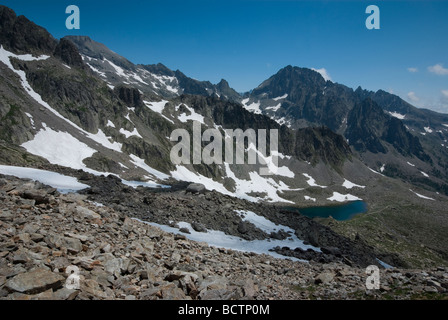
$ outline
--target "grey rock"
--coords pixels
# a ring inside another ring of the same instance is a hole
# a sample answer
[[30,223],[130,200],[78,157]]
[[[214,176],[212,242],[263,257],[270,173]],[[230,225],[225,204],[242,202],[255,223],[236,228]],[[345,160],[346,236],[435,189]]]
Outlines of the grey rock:
[[425,292],[432,293],[438,293],[438,291],[436,287],[432,286],[425,286],[424,289]]
[[231,291],[230,291],[226,289],[213,289],[209,290],[204,290],[199,293],[199,298],[202,300],[228,300],[231,295]]
[[76,208],[75,206],[74,212],[80,216],[81,217],[90,220],[100,219],[102,217],[99,214],[91,210],[84,207],[78,206]]
[[330,272],[322,272],[322,273],[315,277],[314,282],[317,284],[327,284],[334,280],[334,274]]
[[174,240],[185,240],[187,239],[185,235],[175,234],[174,236]]
[[5,285],[6,288],[13,292],[16,292],[28,294],[34,294],[39,293],[45,291],[49,289],[57,289],[61,287],[63,282],[66,279],[60,275],[43,268],[39,268],[32,271],[25,273],[19,274],[14,277],[8,281]]
[[247,279],[244,284],[243,288],[245,297],[250,298],[248,299],[253,299],[257,292],[257,289],[252,279]]
[[243,221],[239,223],[237,228],[238,232],[240,232],[242,234],[246,234],[249,230],[247,226],[246,222]]
[[116,276],[117,277],[119,277],[121,274],[123,266],[124,266],[123,259],[119,258],[115,258],[113,259],[108,260],[104,263],[104,267],[105,271]]
[[61,289],[56,291],[53,295],[55,300],[74,300],[77,296],[79,293],[79,291],[78,290],[68,289],[64,287],[64,288]]
[[202,224],[195,222],[194,221],[191,225],[194,230],[198,232],[203,232],[203,233],[207,232],[207,230]]
[[182,289],[178,288],[174,283],[169,283],[168,285],[162,286],[160,290],[162,297],[163,300],[184,300],[187,298],[186,297]]
[[45,238],[45,242],[52,248],[66,248],[68,252],[73,253],[71,254],[76,254],[82,251],[83,247],[81,241],[77,239],[71,238],[66,237],[55,234],[48,234]]
[[10,221],[13,221],[14,217],[14,215],[9,211],[4,211],[0,212],[0,221],[4,221],[6,222]]
[[191,193],[195,194],[204,193],[206,190],[205,186],[203,184],[193,183],[189,185],[186,190],[187,193]]
[[180,228],[179,231],[187,234],[190,234],[190,232],[188,228],[182,227],[184,228]]
[[21,196],[25,199],[34,200],[36,205],[42,204],[46,204],[50,202],[49,197],[49,196],[46,191],[42,190],[27,190],[23,192]]

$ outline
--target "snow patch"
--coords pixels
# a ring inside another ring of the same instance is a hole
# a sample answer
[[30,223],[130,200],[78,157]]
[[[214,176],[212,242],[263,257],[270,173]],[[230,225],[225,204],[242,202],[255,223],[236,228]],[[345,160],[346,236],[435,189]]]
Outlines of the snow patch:
[[165,180],[170,178],[170,176],[157,170],[152,168],[145,163],[145,160],[142,159],[132,154],[130,156],[131,160],[132,158],[131,162],[138,167],[146,171],[150,174],[161,180]]
[[304,195],[305,200],[309,201],[307,200],[315,202],[317,201],[316,198],[313,198],[305,195],[305,197]]
[[97,69],[90,64],[89,63],[85,63],[90,67],[90,69],[99,75],[104,78],[106,78],[106,74],[103,72]]
[[419,194],[410,189],[409,189],[410,191],[420,198],[430,200],[435,201],[435,199]]
[[170,122],[174,124],[174,121],[163,115],[163,111],[168,101],[164,100],[163,100],[159,102],[154,102],[144,101],[145,105],[150,109],[155,112],[159,114],[164,118]]
[[114,123],[110,120],[109,119],[106,126],[109,127],[115,128],[115,127]]
[[78,182],[76,178],[67,176],[57,173],[38,169],[9,166],[0,165],[0,173],[17,177],[23,179],[29,179],[43,183],[57,189],[57,190],[62,193],[74,192],[91,187],[89,186]]
[[151,188],[171,188],[171,186],[163,185],[150,180],[146,181],[132,181],[122,180],[122,183],[128,186],[135,188],[139,187],[139,186]]
[[[249,147],[248,147],[246,151],[253,150],[257,153],[258,157],[258,159],[262,160],[261,164],[266,165],[273,174],[290,178],[294,178],[295,176],[294,172],[292,172],[289,168],[285,166],[281,167],[276,166],[274,163],[273,158],[274,156],[280,158],[280,154],[279,153],[274,151],[272,155],[268,157],[265,157],[256,147],[252,142]],[[281,156],[285,157],[284,155]]]
[[287,118],[283,117],[282,118],[276,119],[274,119],[277,123],[281,125],[285,125],[290,128],[291,126],[291,122],[285,119]]
[[261,104],[261,102],[254,102],[248,105],[249,99],[245,99],[241,102],[243,103],[243,107],[247,110],[256,114],[262,114],[262,112],[260,108]]
[[205,124],[204,120],[205,118],[201,115],[197,113],[194,109],[184,104],[179,104],[175,109],[177,112],[179,109],[181,105],[182,107],[182,105],[187,108],[190,113],[190,115],[188,115],[185,113],[180,114],[178,118],[181,122],[185,123],[190,120],[191,121],[197,121],[203,124]]
[[110,141],[113,139],[111,138],[106,136],[103,131],[99,129],[97,134],[93,134],[89,133],[88,136],[90,138],[104,147],[115,151],[120,152],[122,151],[122,144],[114,141]]
[[349,194],[344,195],[337,192],[333,192],[333,196],[329,198],[327,198],[327,200],[341,202],[352,201],[363,200],[353,195]]
[[42,56],[35,58],[30,55],[16,55],[4,49],[3,46],[0,46],[0,60],[4,63],[14,72],[20,77],[22,86],[25,90],[35,101],[61,119],[83,133],[85,136],[98,143],[113,150],[118,150],[118,145],[105,141],[104,136],[100,131],[98,134],[92,134],[88,132],[81,128],[71,121],[67,119],[54,109],[46,102],[42,98],[39,94],[34,91],[28,82],[24,71],[14,69],[10,61],[11,57],[19,59],[23,61],[32,61],[45,60],[49,58],[49,56]]
[[35,129],[35,125],[33,116],[30,114],[25,112],[25,115],[29,118],[33,129]]
[[129,77],[125,74],[124,69],[123,69],[115,64],[109,60],[105,58],[104,57],[104,61],[105,61],[110,64],[117,74],[117,75],[127,78]]
[[361,188],[365,188],[365,186],[358,185],[349,181],[350,180],[345,179],[343,184],[341,185],[347,189],[351,189],[355,187]]
[[303,174],[307,179],[308,177],[308,182],[307,180],[308,185],[313,187],[328,188],[325,186],[321,186],[317,184],[315,179],[310,176],[310,175],[303,173]]
[[281,107],[281,103],[280,103],[275,106],[267,107],[264,109],[269,110],[270,110],[274,112],[277,112]]
[[136,137],[142,138],[142,137],[139,133],[137,129],[135,127],[134,130],[131,132],[126,130],[122,128],[118,131],[122,134],[126,136],[126,138],[130,138],[132,136],[138,136]]
[[277,101],[285,99],[288,97],[288,94],[285,94],[285,95],[275,98],[272,99],[275,101]]
[[388,112],[391,116],[397,118],[401,120],[405,119],[406,115],[401,114],[397,112]]

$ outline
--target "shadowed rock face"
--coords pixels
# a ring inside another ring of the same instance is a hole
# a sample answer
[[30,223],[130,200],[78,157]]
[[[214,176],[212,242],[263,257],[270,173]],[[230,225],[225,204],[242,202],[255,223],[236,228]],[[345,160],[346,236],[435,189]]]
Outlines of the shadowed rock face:
[[27,54],[31,53],[36,54],[44,54],[51,55],[54,51],[57,45],[57,40],[52,37],[44,28],[38,26],[23,16],[17,17],[14,11],[4,6],[0,6],[0,42],[7,50],[12,51],[18,54]]
[[400,120],[387,115],[379,105],[369,98],[358,104],[350,111],[348,117],[348,124],[346,132],[346,136],[355,149],[362,152],[369,151],[373,153],[385,153],[388,151],[386,146],[381,141],[391,144],[397,151],[406,156],[410,156],[414,155],[422,160],[426,161],[430,160],[429,156],[425,153],[419,139],[408,132],[403,124]]
[[141,107],[143,104],[142,96],[138,90],[137,89],[123,86],[119,86],[119,87],[114,88],[114,91],[120,99],[130,107]]
[[87,69],[87,67],[84,63],[75,45],[69,40],[62,38],[59,42],[54,52],[54,56],[59,58],[65,63],[69,66]]

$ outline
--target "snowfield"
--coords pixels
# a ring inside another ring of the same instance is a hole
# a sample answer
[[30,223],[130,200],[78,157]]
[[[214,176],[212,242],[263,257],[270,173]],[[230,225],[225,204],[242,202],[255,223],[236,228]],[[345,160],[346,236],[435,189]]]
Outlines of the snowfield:
[[288,227],[281,225],[276,225],[269,220],[250,211],[237,211],[236,213],[241,216],[243,220],[253,223],[256,227],[268,233],[275,232],[282,229],[287,232],[291,232],[291,237],[284,240],[269,239],[265,240],[254,240],[252,241],[244,240],[236,236],[230,236],[221,231],[212,230],[208,230],[204,233],[195,231],[189,223],[185,222],[180,222],[176,224],[181,228],[185,228],[189,230],[190,234],[180,232],[179,229],[155,223],[147,222],[134,218],[136,220],[154,226],[158,227],[164,231],[176,234],[183,234],[189,239],[195,241],[204,242],[211,246],[245,252],[253,252],[259,254],[266,254],[277,258],[286,259],[290,259],[296,261],[305,261],[292,257],[285,257],[269,250],[277,246],[287,246],[294,249],[299,247],[304,250],[311,249],[318,252],[322,252],[319,248],[304,244],[302,240],[298,239],[294,234],[294,230]]
[[23,179],[29,179],[43,183],[57,189],[59,192],[64,193],[74,192],[91,187],[89,186],[78,182],[76,178],[71,177],[63,175],[58,173],[42,170],[30,168],[26,168],[11,166],[6,166],[0,165],[0,172],[1,174],[14,176]]
[[68,133],[55,131],[48,127],[43,123],[43,129],[37,133],[33,140],[27,142],[21,145],[23,147],[29,152],[47,159],[50,163],[68,167],[75,169],[87,169],[83,161],[83,160],[92,156],[96,151],[78,140]]
[[[282,193],[285,191],[297,191],[302,189],[292,189],[282,181],[277,183],[273,178],[261,176],[256,172],[249,172],[249,180],[239,179],[230,168],[229,163],[224,163],[227,177],[233,179],[235,182],[235,192],[231,192],[224,187],[224,185],[212,179],[188,170],[186,167],[178,165],[175,171],[171,171],[170,174],[174,179],[186,181],[203,184],[208,190],[215,190],[223,194],[233,196],[253,202],[258,202],[262,199],[269,202],[279,202],[294,203],[290,201],[278,196],[278,192]],[[268,194],[263,198],[255,197],[250,195],[251,193]]]

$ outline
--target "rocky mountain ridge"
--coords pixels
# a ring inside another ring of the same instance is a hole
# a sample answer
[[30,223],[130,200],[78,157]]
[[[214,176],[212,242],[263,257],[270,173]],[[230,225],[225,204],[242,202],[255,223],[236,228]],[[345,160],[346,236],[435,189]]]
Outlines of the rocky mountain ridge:
[[104,80],[111,86],[127,84],[137,88],[147,95],[157,95],[169,99],[184,94],[222,97],[227,100],[232,101],[238,101],[240,96],[235,90],[231,89],[227,81],[223,79],[219,84],[214,85],[208,81],[200,81],[188,77],[179,70],[173,71],[162,64],[150,65],[136,65],[109,49],[105,45],[96,42],[86,36],[68,36],[62,39],[70,41],[74,43],[86,64]]
[[[447,179],[446,162],[448,154],[445,146],[448,132],[446,124],[448,116],[423,109],[417,109],[397,96],[381,90],[375,92],[364,90],[359,87],[355,90],[323,78],[318,72],[310,69],[287,66],[264,82],[250,93],[246,94],[243,104],[247,109],[260,114],[266,114],[280,123],[295,128],[324,125],[345,137],[350,145],[364,163],[378,171],[383,167],[384,174],[424,186],[429,189],[445,192]],[[412,171],[406,163],[415,164]]]
[[[287,66],[249,93],[241,95],[231,88],[225,79],[215,86],[210,83],[189,78],[179,71],[173,71],[162,65],[136,66],[124,58],[86,37],[67,37],[76,43],[88,65],[112,86],[123,81],[145,92],[158,95],[170,99],[186,94],[214,97],[242,104],[244,108],[256,114],[265,114],[282,125],[295,129],[313,126],[326,126],[345,137],[353,149],[367,165],[376,169],[387,168],[384,174],[411,182],[432,190],[448,191],[448,175],[446,171],[448,151],[445,146],[447,137],[446,116],[426,110],[416,108],[394,95],[381,90],[373,92],[358,88],[354,90],[343,85],[326,80],[316,71],[310,69]],[[355,128],[359,123],[359,114],[353,117],[356,107],[366,103],[366,99],[372,99],[379,107],[376,111],[363,116],[372,129],[368,132]],[[372,139],[378,140],[368,148],[354,142]],[[156,76],[143,81],[140,67]],[[401,168],[408,163],[418,162],[418,168]],[[117,63],[119,68],[111,66],[106,56]],[[143,89],[144,83],[150,83],[151,89]],[[85,43],[96,44],[91,48]],[[94,50],[97,45],[102,48]]]

